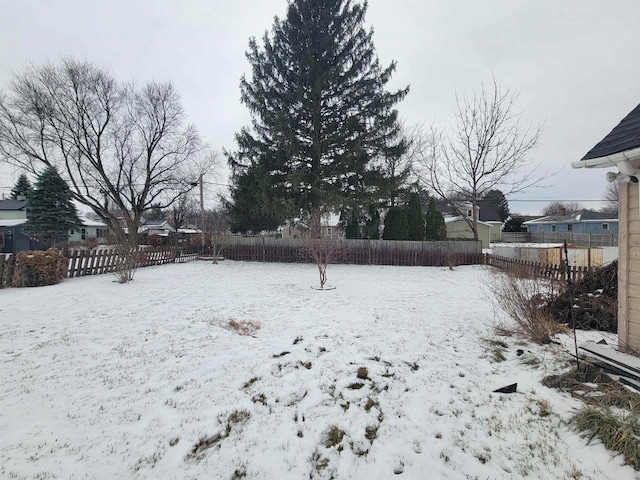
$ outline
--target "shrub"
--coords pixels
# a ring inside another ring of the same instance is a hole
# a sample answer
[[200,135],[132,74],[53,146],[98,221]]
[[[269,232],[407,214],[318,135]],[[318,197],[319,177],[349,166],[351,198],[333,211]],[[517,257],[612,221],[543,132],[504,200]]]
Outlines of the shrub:
[[50,249],[45,251],[37,251],[19,252],[16,256],[16,261],[13,286],[17,287],[30,287],[50,285],[59,283],[67,276],[68,261],[66,257],[56,251]]
[[524,270],[512,269],[505,272],[494,272],[490,287],[498,306],[515,322],[517,330],[535,342],[541,344],[550,343],[553,337],[558,333],[566,331],[566,326],[560,324],[555,321],[552,315],[547,309],[543,308],[546,303],[559,289],[559,284],[552,281],[527,275]]

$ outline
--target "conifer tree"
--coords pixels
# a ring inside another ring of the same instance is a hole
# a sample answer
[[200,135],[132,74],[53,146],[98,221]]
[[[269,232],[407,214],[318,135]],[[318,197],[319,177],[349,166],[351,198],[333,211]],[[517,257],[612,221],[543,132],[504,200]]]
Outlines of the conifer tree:
[[18,199],[18,197],[22,197],[29,198],[32,191],[32,187],[30,182],[27,177],[24,173],[19,176],[17,181],[10,194],[10,199]]
[[70,229],[77,228],[80,224],[77,211],[72,201],[72,194],[67,184],[60,176],[55,167],[47,167],[38,177],[33,191],[28,199],[27,207],[29,219],[25,229],[28,233],[40,236],[44,239],[55,242],[56,238],[60,236],[66,237]]
[[502,191],[494,189],[489,191],[484,195],[483,199],[493,204],[496,208],[500,217],[500,221],[506,221],[510,214],[508,201]]
[[345,235],[347,239],[356,239],[360,238],[360,229],[358,216],[355,209],[352,210],[350,215],[349,220],[345,228]]
[[245,192],[238,185],[248,166],[258,166],[269,174],[270,187],[268,191],[271,203],[278,205],[285,200],[292,200],[295,213],[305,215],[317,210],[339,209],[345,205],[365,205],[367,200],[383,189],[384,173],[374,164],[377,158],[402,155],[407,148],[398,123],[398,113],[394,106],[408,93],[408,88],[390,92],[384,90],[396,67],[395,62],[383,69],[376,56],[372,39],[374,31],[363,28],[367,5],[347,0],[292,0],[288,6],[286,19],[275,18],[272,32],[264,34],[261,47],[255,39],[251,39],[247,56],[252,68],[251,77],[241,79],[241,100],[252,112],[252,129],[244,128],[236,136],[238,151],[227,155],[234,173],[231,207],[232,211]]
[[375,239],[375,240],[380,239],[380,215],[378,210],[375,205],[369,205],[368,217],[362,231],[362,238]]
[[419,197],[417,193],[412,193],[409,198],[409,201],[406,212],[408,225],[408,240],[420,241],[425,239],[425,216],[423,215]]
[[398,207],[391,207],[387,213],[384,224],[383,239],[386,240],[409,240],[409,227],[405,210]]
[[431,197],[425,218],[426,228],[425,226],[426,235],[426,239],[434,241],[446,239],[447,234],[446,227],[442,214],[436,210],[435,199]]

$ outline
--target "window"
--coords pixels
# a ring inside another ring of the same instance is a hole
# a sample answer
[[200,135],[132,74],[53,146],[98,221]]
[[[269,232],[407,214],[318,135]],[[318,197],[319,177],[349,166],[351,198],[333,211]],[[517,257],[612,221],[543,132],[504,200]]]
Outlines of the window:
[[105,229],[96,228],[96,238],[102,238],[106,236],[105,233]]
[[556,225],[552,225],[551,227],[551,231],[554,232],[556,232]]
[[467,216],[470,217],[472,217],[472,211],[470,210],[467,211]]
[[327,227],[326,233],[327,231],[327,236],[330,237],[332,236],[332,231],[331,227]]
[[608,231],[609,229],[609,224],[607,223],[603,223],[602,226],[602,230],[604,231]]
[[1,233],[0,234],[0,249],[4,249],[5,247],[5,233],[3,232]]
[[74,235],[74,231],[72,228],[70,231],[70,235]]
[[84,240],[86,239],[86,229],[82,228],[81,231],[81,239]]
[[568,224],[567,226],[567,230],[571,232],[572,230],[573,232],[573,224]]

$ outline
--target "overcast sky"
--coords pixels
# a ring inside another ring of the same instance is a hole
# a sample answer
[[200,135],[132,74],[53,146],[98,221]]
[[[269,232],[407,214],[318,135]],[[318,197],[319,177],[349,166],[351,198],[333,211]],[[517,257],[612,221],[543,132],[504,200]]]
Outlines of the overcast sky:
[[[640,26],[640,1],[550,1],[468,1],[370,0],[366,24],[375,28],[374,43],[383,66],[396,59],[398,68],[389,88],[411,85],[410,93],[399,106],[401,117],[412,123],[422,122],[443,127],[451,120],[455,95],[491,81],[492,74],[502,86],[521,91],[518,107],[524,121],[536,125],[544,122],[542,141],[532,156],[548,171],[561,171],[545,183],[549,186],[510,197],[511,211],[536,214],[551,200],[580,200],[586,207],[600,207],[586,200],[601,200],[606,187],[605,170],[572,170],[570,163],[578,160],[640,102],[640,52],[637,33]],[[249,122],[248,110],[240,103],[239,79],[251,70],[244,56],[250,36],[260,37],[272,26],[274,16],[285,17],[287,0],[125,1],[108,0],[40,1],[0,0],[0,89],[5,90],[12,75],[29,62],[38,64],[65,54],[88,60],[109,70],[121,81],[171,80],[177,87],[190,120],[198,127],[205,141],[219,149],[234,149],[234,133]],[[8,193],[18,175],[5,167],[0,169],[0,193]],[[518,198],[538,202],[516,202]]]

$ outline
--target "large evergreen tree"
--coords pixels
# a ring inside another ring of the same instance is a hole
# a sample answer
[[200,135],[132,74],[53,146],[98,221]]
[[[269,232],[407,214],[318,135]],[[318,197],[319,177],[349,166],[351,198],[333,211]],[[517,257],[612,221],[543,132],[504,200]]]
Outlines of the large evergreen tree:
[[484,195],[483,199],[493,204],[498,212],[502,222],[506,221],[510,214],[508,201],[502,191],[494,189],[489,191]]
[[436,210],[435,199],[431,198],[429,201],[429,206],[425,218],[426,228],[425,226],[427,240],[445,240],[447,235],[446,226],[442,214]]
[[239,183],[249,167],[257,165],[269,175],[270,188],[266,193],[278,204],[283,200],[292,200],[295,213],[308,214],[317,210],[341,208],[345,205],[368,205],[367,199],[380,195],[384,185],[384,174],[378,159],[402,155],[406,149],[397,120],[398,114],[394,107],[408,92],[408,88],[387,93],[385,87],[396,67],[395,62],[386,68],[380,67],[372,41],[373,31],[363,28],[367,6],[348,0],[293,0],[289,4],[285,20],[275,19],[272,31],[264,35],[261,47],[255,39],[251,39],[247,56],[252,68],[251,78],[243,78],[241,82],[242,101],[252,112],[252,129],[244,128],[236,136],[238,151],[227,156],[235,174],[231,205],[232,212],[244,195]]
[[406,212],[408,225],[408,240],[420,241],[425,239],[425,218],[422,212],[419,196],[416,192],[410,195]]
[[70,229],[77,228],[80,223],[75,206],[72,201],[72,194],[67,184],[58,173],[55,167],[49,166],[38,176],[35,186],[27,204],[29,219],[25,229],[28,233],[40,236],[44,239],[54,241],[60,236],[66,237]]
[[27,177],[24,173],[19,176],[17,181],[10,194],[10,199],[18,199],[18,197],[22,197],[29,198],[32,191],[32,187],[30,182]]

